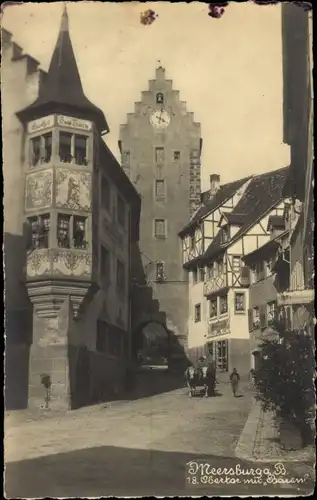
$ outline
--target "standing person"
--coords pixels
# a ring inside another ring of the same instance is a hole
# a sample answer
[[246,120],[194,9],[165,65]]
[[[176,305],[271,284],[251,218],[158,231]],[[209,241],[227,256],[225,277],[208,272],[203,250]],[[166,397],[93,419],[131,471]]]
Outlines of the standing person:
[[235,398],[237,393],[240,379],[240,377],[235,367],[233,370],[233,371],[230,376],[230,380],[232,389],[232,391]]

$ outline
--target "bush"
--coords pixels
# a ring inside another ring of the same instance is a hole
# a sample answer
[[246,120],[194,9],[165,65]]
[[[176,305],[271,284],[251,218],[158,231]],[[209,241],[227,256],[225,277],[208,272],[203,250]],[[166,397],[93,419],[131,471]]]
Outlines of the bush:
[[273,411],[278,416],[299,428],[303,436],[306,435],[308,427],[314,414],[315,395],[314,388],[314,345],[312,337],[304,331],[286,331],[281,323],[276,322],[274,326],[278,336],[276,340],[264,340],[260,346],[261,362],[258,368],[254,373],[254,377],[257,394],[256,398],[261,404],[264,411]]

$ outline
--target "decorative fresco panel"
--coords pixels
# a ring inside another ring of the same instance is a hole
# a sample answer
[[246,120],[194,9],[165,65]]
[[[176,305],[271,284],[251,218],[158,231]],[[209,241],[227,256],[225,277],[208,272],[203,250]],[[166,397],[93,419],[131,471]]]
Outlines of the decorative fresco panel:
[[58,275],[87,278],[91,276],[92,264],[92,255],[86,252],[82,252],[77,250],[54,250],[52,253],[52,275]]
[[86,172],[76,172],[60,168],[56,168],[56,206],[69,209],[91,211],[91,174]]
[[52,204],[52,195],[53,173],[52,169],[48,169],[40,172],[31,173],[26,176],[25,206],[26,210],[40,209],[48,207]]
[[49,249],[41,249],[35,250],[27,257],[27,276],[30,278],[41,276],[48,274],[50,274],[51,268],[51,262],[49,253]]

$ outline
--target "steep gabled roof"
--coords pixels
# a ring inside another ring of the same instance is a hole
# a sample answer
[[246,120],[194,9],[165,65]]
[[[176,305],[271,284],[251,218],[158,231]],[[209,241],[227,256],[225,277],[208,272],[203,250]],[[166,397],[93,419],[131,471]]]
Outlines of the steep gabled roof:
[[69,33],[68,18],[66,6],[63,13],[60,30],[57,41],[50,64],[47,77],[36,101],[26,108],[16,114],[22,121],[39,118],[45,113],[56,113],[71,114],[80,117],[89,119],[95,122],[100,132],[108,132],[109,128],[103,112],[88,100],[84,93],[75,57]]
[[240,201],[233,210],[232,214],[245,214],[245,221],[243,225],[233,237],[227,242],[221,245],[221,231],[219,231],[214,239],[207,249],[202,260],[207,261],[214,258],[219,252],[223,251],[240,238],[270,210],[280,202],[284,185],[288,174],[289,166],[281,169],[256,176],[252,179]]
[[253,176],[249,176],[242,179],[237,180],[233,182],[222,185],[213,198],[207,201],[201,205],[193,216],[187,224],[183,227],[179,233],[179,236],[183,236],[189,232],[205,217],[220,207],[229,199],[234,195],[236,191],[246,183]]

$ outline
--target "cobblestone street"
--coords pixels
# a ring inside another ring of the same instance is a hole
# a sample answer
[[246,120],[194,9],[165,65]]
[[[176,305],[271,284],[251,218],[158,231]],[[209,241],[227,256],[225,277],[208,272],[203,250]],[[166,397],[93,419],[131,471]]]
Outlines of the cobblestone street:
[[[101,405],[77,411],[58,418],[51,418],[12,425],[6,422],[6,493],[9,498],[25,497],[73,497],[121,495],[175,495],[292,494],[296,494],[297,489],[279,485],[263,486],[256,484],[213,484],[208,487],[204,484],[189,484],[186,475],[186,463],[190,461],[203,461],[218,469],[238,466],[244,469],[258,467],[262,470],[269,465],[264,464],[256,465],[236,458],[234,450],[248,416],[252,403],[252,395],[248,387],[243,391],[241,397],[233,398],[227,384],[220,384],[218,396],[208,399],[187,397],[187,391],[183,389],[131,402],[124,402],[109,406]],[[223,482],[226,477],[220,472]]]

